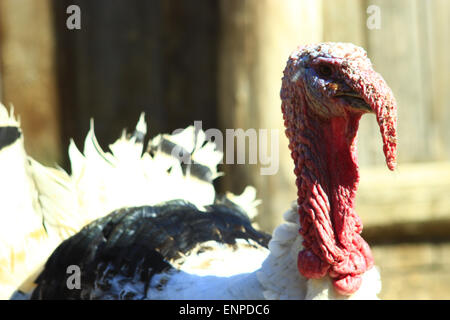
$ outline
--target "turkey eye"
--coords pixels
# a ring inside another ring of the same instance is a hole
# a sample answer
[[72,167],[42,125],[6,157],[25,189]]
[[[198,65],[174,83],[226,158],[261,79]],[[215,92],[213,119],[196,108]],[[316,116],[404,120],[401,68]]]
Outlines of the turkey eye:
[[332,75],[332,68],[326,65],[320,65],[318,71],[321,76],[328,77]]

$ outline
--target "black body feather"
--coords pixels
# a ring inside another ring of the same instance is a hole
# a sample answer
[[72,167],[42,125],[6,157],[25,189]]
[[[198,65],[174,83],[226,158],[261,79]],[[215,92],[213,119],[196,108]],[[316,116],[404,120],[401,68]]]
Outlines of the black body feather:
[[5,127],[0,127],[0,150],[8,146],[13,144],[15,141],[21,137],[21,132],[19,128],[15,126],[3,126]]
[[[267,247],[271,235],[256,231],[247,216],[237,207],[224,202],[208,206],[206,212],[198,210],[194,205],[177,199],[160,205],[120,209],[87,225],[77,234],[63,242],[54,252],[47,262],[45,268],[36,281],[37,286],[32,295],[31,299],[89,299],[96,298],[95,289],[107,292],[111,284],[109,280],[119,274],[125,279],[136,279],[144,284],[144,289],[138,298],[134,293],[124,298],[144,299],[149,284],[153,275],[173,268],[171,262],[189,253],[197,244],[211,240],[232,245],[239,239],[253,240],[262,246]],[[71,265],[79,266],[81,273],[81,289],[69,289],[66,282],[69,276],[66,269]]]

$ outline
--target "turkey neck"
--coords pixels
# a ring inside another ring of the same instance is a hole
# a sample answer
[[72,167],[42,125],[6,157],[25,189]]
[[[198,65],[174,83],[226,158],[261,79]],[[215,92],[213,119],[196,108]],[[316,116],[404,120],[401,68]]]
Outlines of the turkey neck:
[[347,235],[353,231],[360,233],[362,227],[357,215],[355,214],[354,203],[356,192],[359,181],[359,172],[357,163],[356,140],[359,121],[362,115],[348,115],[348,117],[334,118],[329,121],[322,124],[321,127],[323,136],[322,139],[324,147],[322,153],[326,167],[324,180],[328,186],[328,196],[330,203],[330,216],[334,229],[336,239],[344,248],[349,248],[351,244]]
[[357,160],[356,139],[359,121],[362,114],[350,112],[342,116],[324,120],[311,112],[304,99],[297,97],[295,107],[286,104],[283,108],[287,135],[290,141],[291,154],[295,165],[296,183],[298,190],[298,209],[301,227],[300,232],[303,237],[303,250],[299,251],[298,268],[301,274],[308,278],[320,278],[328,274],[332,278],[335,289],[341,294],[351,294],[360,287],[362,274],[373,265],[373,259],[368,244],[361,238],[362,224],[354,209],[355,196],[359,179]]

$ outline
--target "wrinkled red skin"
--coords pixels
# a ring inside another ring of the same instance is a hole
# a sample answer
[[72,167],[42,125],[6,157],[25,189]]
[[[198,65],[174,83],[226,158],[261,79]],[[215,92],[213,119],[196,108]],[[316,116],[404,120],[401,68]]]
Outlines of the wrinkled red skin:
[[[369,246],[360,235],[362,228],[362,223],[354,209],[355,196],[359,179],[356,146],[356,137],[359,121],[364,112],[350,108],[328,117],[323,111],[317,112],[310,106],[304,81],[298,74],[297,55],[289,60],[284,73],[283,84],[281,92],[283,116],[292,157],[295,165],[296,183],[298,190],[298,208],[304,249],[298,254],[298,270],[304,277],[317,279],[329,275],[333,281],[334,288],[339,294],[350,295],[361,287],[363,273],[373,266],[373,257]],[[342,75],[352,89],[360,94],[376,113],[383,139],[387,164],[390,169],[395,168],[396,142],[396,105],[390,90],[380,76],[363,60],[359,69],[361,74],[346,70],[347,64],[342,67]],[[370,75],[364,79],[361,75]]]

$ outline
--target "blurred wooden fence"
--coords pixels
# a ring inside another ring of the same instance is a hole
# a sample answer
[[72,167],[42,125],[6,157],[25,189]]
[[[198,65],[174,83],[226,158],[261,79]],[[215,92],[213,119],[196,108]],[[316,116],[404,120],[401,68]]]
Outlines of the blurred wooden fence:
[[[450,240],[450,129],[450,61],[449,57],[450,2],[446,0],[319,0],[315,1],[301,0],[153,0],[95,0],[0,0],[0,98],[6,104],[12,103],[21,117],[29,153],[47,164],[64,162],[69,137],[74,137],[79,147],[88,129],[90,116],[95,118],[98,137],[103,147],[113,141],[125,126],[132,129],[141,110],[147,112],[151,133],[169,132],[202,119],[204,128],[279,129],[279,169],[276,175],[260,175],[260,165],[223,165],[226,176],[218,180],[220,189],[240,193],[245,185],[254,184],[263,203],[260,209],[259,225],[269,231],[281,220],[281,214],[295,198],[293,168],[282,126],[279,93],[283,68],[289,54],[298,45],[310,42],[327,41],[351,42],[366,48],[376,70],[381,73],[393,90],[399,104],[399,171],[392,174],[385,168],[378,129],[372,114],[362,118],[359,134],[359,155],[362,173],[357,209],[366,224],[365,234],[374,244],[409,239],[433,240],[437,237]],[[81,30],[68,30],[66,8],[73,3],[81,8]],[[391,225],[390,233],[383,233]]]

